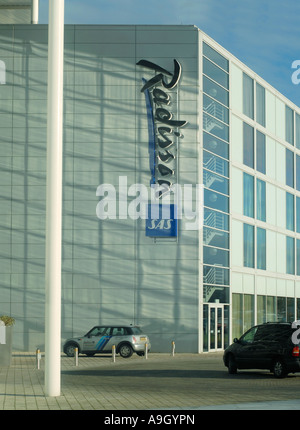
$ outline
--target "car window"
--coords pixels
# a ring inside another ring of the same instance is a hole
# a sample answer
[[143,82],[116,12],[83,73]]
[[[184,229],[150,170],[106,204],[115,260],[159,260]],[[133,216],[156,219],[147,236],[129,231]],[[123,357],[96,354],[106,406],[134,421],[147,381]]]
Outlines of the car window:
[[249,344],[253,342],[254,340],[255,335],[257,330],[257,327],[253,327],[240,338],[240,341],[244,344]]
[[140,328],[138,327],[131,327],[132,334],[138,335],[143,333],[142,332]]
[[116,327],[112,328],[112,330],[111,335],[114,336],[122,336],[126,334],[126,332],[124,328],[125,327]]
[[90,336],[101,336],[108,335],[110,330],[110,328],[106,327],[95,327],[87,334]]

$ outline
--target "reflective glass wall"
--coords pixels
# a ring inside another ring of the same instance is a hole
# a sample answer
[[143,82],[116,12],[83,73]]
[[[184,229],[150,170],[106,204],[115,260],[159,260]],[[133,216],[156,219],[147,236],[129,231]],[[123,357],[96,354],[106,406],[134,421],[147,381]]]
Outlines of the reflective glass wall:
[[[229,61],[207,44],[203,42],[203,168],[204,202],[203,251],[203,303],[214,303],[229,304],[229,248],[230,244],[229,227],[229,212],[230,208],[229,193]],[[229,320],[229,307],[225,305],[224,312],[225,324],[228,332]],[[208,309],[206,304],[203,323],[204,331],[208,326]],[[228,336],[224,336],[224,343],[228,344]],[[204,349],[209,344],[204,342]],[[203,339],[207,339],[206,332]]]

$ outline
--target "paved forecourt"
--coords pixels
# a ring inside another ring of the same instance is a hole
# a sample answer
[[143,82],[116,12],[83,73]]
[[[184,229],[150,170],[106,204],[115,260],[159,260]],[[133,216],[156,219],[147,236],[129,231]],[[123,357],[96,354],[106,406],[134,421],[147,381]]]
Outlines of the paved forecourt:
[[300,374],[291,375],[283,379],[276,379],[269,371],[239,371],[237,375],[229,375],[222,362],[222,353],[200,354],[164,354],[150,353],[147,359],[133,355],[129,360],[117,356],[114,363],[111,355],[88,357],[79,355],[78,366],[73,358],[61,355],[61,395],[57,397],[46,397],[44,393],[44,358],[43,354],[38,367],[35,353],[15,353],[10,367],[0,367],[0,410],[123,410],[153,410],[250,409],[300,409]]

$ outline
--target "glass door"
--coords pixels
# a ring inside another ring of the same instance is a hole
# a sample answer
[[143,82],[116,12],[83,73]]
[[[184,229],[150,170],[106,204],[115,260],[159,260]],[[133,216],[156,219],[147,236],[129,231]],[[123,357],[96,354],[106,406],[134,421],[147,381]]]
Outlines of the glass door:
[[216,351],[224,349],[224,309],[222,305],[213,304],[209,304],[209,313],[208,317],[209,331],[208,329],[209,337],[209,351]]

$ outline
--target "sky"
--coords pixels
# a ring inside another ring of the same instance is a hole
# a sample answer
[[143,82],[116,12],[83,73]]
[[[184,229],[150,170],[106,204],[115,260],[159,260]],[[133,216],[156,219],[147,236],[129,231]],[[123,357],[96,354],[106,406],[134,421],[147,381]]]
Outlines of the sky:
[[[65,24],[72,24],[161,25],[195,25],[211,37],[259,75],[280,92],[298,106],[300,106],[300,67],[300,3],[296,0],[150,0],[65,0]],[[40,0],[39,23],[48,23],[48,0]],[[292,82],[292,75],[299,70],[298,78]],[[292,68],[292,63],[299,60],[299,66]]]

